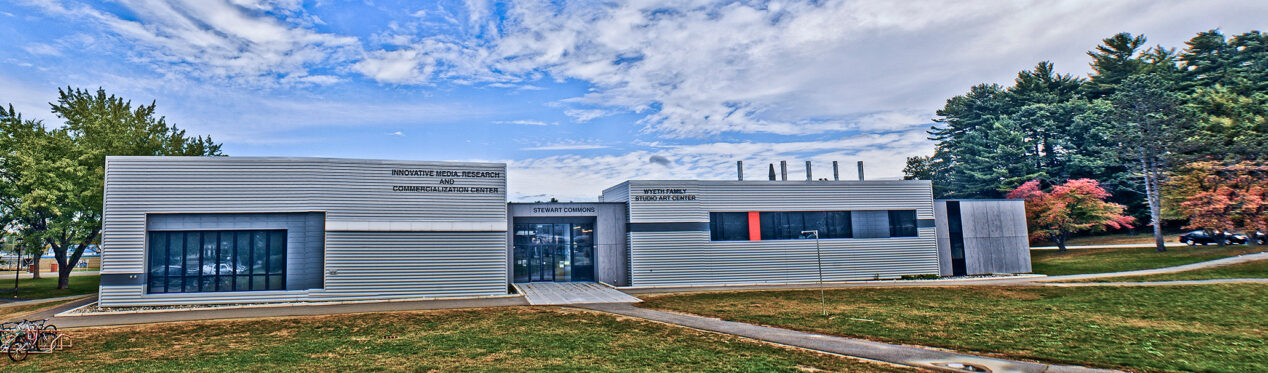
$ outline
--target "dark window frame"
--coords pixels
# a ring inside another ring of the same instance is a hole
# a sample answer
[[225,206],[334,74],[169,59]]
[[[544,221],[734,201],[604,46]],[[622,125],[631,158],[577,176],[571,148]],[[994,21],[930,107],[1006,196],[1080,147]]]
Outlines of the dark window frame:
[[[175,293],[261,291],[273,291],[286,290],[287,230],[283,229],[255,230],[216,230],[154,231],[148,232],[147,254],[148,294]],[[254,272],[254,261],[257,255],[263,255],[264,263],[260,274]],[[173,263],[173,254],[180,254],[179,263]],[[226,261],[231,268],[220,268]],[[209,251],[215,255],[211,256],[203,255]],[[190,247],[191,239],[197,246]],[[205,271],[209,264],[213,270]],[[196,255],[189,250],[198,250]],[[189,263],[192,258],[198,263]]]
[[908,237],[919,237],[917,222],[917,214],[916,210],[888,210],[889,225],[891,238]]
[[748,216],[748,212],[710,212],[710,237],[711,241],[748,241],[750,237]]
[[[855,239],[852,211],[884,211],[889,221],[889,236],[872,238],[902,238],[919,237],[917,209],[906,210],[825,210],[803,211],[757,211],[761,235],[760,240],[789,240],[813,238],[813,235],[801,235],[802,231],[818,230],[820,239]],[[710,241],[749,241],[748,233],[747,212],[710,212]],[[742,233],[727,224],[730,218],[743,218],[745,228]]]

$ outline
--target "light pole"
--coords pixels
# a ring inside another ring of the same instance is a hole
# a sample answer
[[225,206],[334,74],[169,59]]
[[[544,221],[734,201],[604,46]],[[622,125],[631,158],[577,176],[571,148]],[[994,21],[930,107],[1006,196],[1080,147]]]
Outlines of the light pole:
[[821,307],[823,315],[827,317],[826,304],[826,300],[823,282],[822,261],[820,245],[820,239],[818,230],[809,230],[800,232],[802,235],[813,234],[816,241],[816,257],[818,273],[819,287],[821,295]]

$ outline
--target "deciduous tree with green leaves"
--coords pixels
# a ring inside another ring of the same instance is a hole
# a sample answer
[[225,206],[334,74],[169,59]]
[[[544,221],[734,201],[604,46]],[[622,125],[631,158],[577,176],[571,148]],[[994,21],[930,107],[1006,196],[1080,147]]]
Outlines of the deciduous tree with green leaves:
[[1045,192],[1040,187],[1040,181],[1034,180],[1025,183],[1008,194],[1009,199],[1025,199],[1027,217],[1032,239],[1049,239],[1057,245],[1059,251],[1067,251],[1066,244],[1071,234],[1084,231],[1102,231],[1108,228],[1130,228],[1134,218],[1123,214],[1125,207],[1105,200],[1111,196],[1093,179],[1075,179],[1053,187],[1051,191]]
[[1110,138],[1117,144],[1118,154],[1127,166],[1136,170],[1144,189],[1157,251],[1166,252],[1161,226],[1161,188],[1172,157],[1171,147],[1180,141],[1180,134],[1191,124],[1191,115],[1183,108],[1183,99],[1173,88],[1172,83],[1156,75],[1147,74],[1133,76],[1123,81],[1116,92],[1107,99],[1113,109],[1108,118]]
[[27,243],[51,247],[58,265],[58,288],[67,288],[70,274],[88,246],[99,242],[102,226],[104,187],[104,160],[107,155],[174,155],[197,156],[221,155],[220,146],[208,137],[190,136],[155,114],[156,104],[133,106],[131,102],[107,93],[102,89],[93,91],[68,88],[58,90],[59,98],[52,106],[52,112],[64,121],[63,126],[48,128],[38,121],[24,120],[11,108],[1,117],[0,150],[3,154],[3,196],[6,220],[19,230]]

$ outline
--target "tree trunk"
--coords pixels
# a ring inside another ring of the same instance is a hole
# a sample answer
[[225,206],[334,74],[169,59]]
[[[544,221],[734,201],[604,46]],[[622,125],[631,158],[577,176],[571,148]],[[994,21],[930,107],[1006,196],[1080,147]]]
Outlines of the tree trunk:
[[1064,231],[1062,231],[1053,237],[1053,240],[1056,244],[1058,248],[1058,252],[1063,253],[1067,251],[1066,243],[1068,239],[1069,233]]
[[68,289],[69,285],[69,278],[74,267],[64,266],[58,268],[58,284],[57,289]]
[[69,250],[67,245],[63,245],[56,242],[51,243],[54,252],[54,256],[60,267],[59,274],[58,289],[64,289],[68,288],[70,275],[75,265],[77,265],[88,245],[95,240],[100,233],[100,227],[94,230],[78,244],[72,244],[74,247],[73,251]]
[[40,258],[42,257],[42,253],[41,255],[33,255],[32,259],[33,261],[32,279],[40,279],[41,277]]
[[1157,167],[1156,160],[1151,157],[1145,157],[1141,159],[1143,175],[1146,189],[1147,202],[1150,212],[1151,223],[1153,227],[1156,249],[1157,252],[1166,252],[1160,221],[1160,208],[1159,195],[1157,180],[1157,175],[1155,171]]

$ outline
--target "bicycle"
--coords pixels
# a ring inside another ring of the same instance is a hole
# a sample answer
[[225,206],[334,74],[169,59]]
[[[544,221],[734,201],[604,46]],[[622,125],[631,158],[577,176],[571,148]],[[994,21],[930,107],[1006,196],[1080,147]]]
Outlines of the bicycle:
[[49,353],[69,347],[71,341],[58,331],[56,326],[47,323],[47,319],[34,321],[26,320],[14,323],[12,322],[0,324],[0,347],[12,361],[22,361],[31,353]]

